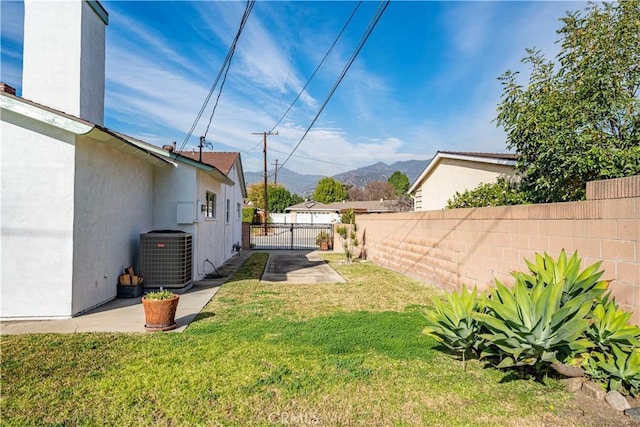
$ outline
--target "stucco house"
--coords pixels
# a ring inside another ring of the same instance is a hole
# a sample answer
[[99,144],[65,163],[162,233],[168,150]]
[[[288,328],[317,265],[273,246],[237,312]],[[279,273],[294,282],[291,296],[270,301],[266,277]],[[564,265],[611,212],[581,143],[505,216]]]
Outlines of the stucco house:
[[140,235],[155,229],[187,230],[193,237],[193,280],[205,275],[205,259],[219,265],[233,254],[233,243],[241,241],[241,219],[231,211],[246,195],[239,154],[222,153],[221,158],[235,158],[224,172],[213,165],[172,152],[103,127],[105,30],[109,15],[97,1],[43,2],[26,0],[25,5],[24,58],[22,96],[17,96],[12,88],[1,84],[0,210],[1,256],[0,289],[0,316],[3,320],[72,317],[115,298],[117,278],[124,268],[138,264]]
[[473,189],[482,183],[491,183],[496,181],[498,177],[512,178],[515,174],[516,154],[506,153],[489,153],[467,152],[439,151],[409,188],[408,193],[414,200],[414,211],[420,211],[437,210],[445,208],[449,199],[453,198],[456,192],[462,192]]
[[[220,265],[234,253],[234,247],[242,244],[242,204],[247,195],[240,153],[234,152],[203,152],[201,156],[195,152],[178,152],[173,157],[176,161],[199,165],[204,165],[214,168],[208,173],[196,175],[196,185],[187,184],[184,188],[197,189],[192,198],[195,202],[195,221],[191,224],[181,224],[178,228],[184,231],[216,238],[203,238],[195,247],[195,256],[197,260],[196,273],[204,274],[207,267],[212,268],[204,262],[207,258],[216,265]],[[157,180],[157,190],[154,196],[156,212],[171,212],[172,203],[177,203],[177,200],[166,200],[166,188],[175,184],[177,180],[169,174],[160,173],[162,183]],[[172,194],[185,194],[178,189]],[[167,216],[166,220],[170,223],[172,218]],[[216,170],[216,176],[211,174]]]

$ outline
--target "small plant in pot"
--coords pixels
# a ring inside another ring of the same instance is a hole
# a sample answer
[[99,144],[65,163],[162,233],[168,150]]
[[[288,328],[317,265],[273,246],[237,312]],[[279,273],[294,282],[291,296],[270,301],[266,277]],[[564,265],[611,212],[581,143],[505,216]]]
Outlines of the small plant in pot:
[[318,245],[319,246],[321,250],[328,250],[332,248],[332,241],[331,236],[328,232],[323,231],[319,233],[318,233],[316,237],[316,245]]
[[180,296],[169,291],[160,289],[162,290],[149,292],[142,297],[142,301],[145,314],[145,330],[152,332],[157,331],[168,331],[176,328],[175,315]]

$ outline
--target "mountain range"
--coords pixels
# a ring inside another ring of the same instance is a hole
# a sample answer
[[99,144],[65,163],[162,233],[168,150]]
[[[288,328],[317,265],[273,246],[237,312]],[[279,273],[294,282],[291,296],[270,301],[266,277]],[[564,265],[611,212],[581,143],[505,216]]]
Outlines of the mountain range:
[[[413,160],[396,162],[390,165],[380,162],[342,173],[333,176],[333,178],[340,181],[344,184],[359,186],[365,186],[368,182],[375,181],[386,181],[396,170],[406,174],[410,183],[413,183],[430,161],[430,160]],[[277,174],[277,183],[285,186],[291,193],[295,193],[302,196],[309,195],[313,192],[318,182],[324,176],[320,175],[300,174],[285,168],[280,168]],[[263,182],[264,177],[263,172],[245,172],[245,181],[247,185]],[[269,182],[273,182],[274,178],[274,169],[268,171],[269,177]]]

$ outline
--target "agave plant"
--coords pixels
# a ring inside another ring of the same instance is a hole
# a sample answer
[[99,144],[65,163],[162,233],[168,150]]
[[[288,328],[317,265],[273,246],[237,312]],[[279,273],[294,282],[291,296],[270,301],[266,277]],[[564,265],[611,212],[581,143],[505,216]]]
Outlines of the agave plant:
[[472,315],[481,309],[481,300],[477,295],[476,287],[469,293],[464,285],[460,293],[454,292],[447,294],[447,302],[433,299],[433,307],[426,309],[424,313],[427,325],[422,332],[431,336],[451,350],[461,353],[464,361],[467,351],[478,352],[479,340],[478,334],[480,326]]
[[620,309],[613,298],[610,299],[610,295],[606,295],[601,301],[596,302],[592,312],[592,324],[586,333],[588,338],[593,342],[600,351],[606,352],[610,352],[612,347],[616,346],[624,350],[627,350],[633,347],[640,348],[640,327],[629,324],[632,313]]
[[534,364],[537,368],[541,362],[556,363],[559,357],[586,351],[592,344],[583,336],[590,323],[588,317],[593,303],[588,295],[578,295],[563,303],[564,281],[537,282],[531,289],[522,276],[516,274],[516,282],[513,288],[509,289],[496,279],[496,286],[485,301],[487,313],[473,313],[473,317],[488,331],[480,335],[488,344],[481,357],[498,356],[502,359],[497,366],[501,368]]
[[561,303],[565,303],[578,295],[585,295],[595,300],[603,296],[608,287],[609,281],[599,280],[605,272],[600,270],[601,262],[594,263],[580,272],[581,261],[576,252],[568,259],[564,248],[556,261],[548,254],[541,255],[536,253],[535,258],[535,263],[525,260],[531,274],[529,275],[519,272],[513,274],[516,279],[524,282],[530,288],[540,285],[555,283],[563,283],[564,288]]
[[614,344],[611,348],[612,354],[605,354],[598,352],[593,352],[591,357],[588,361],[587,372],[592,378],[597,379],[604,380],[608,379],[608,386],[610,390],[617,390],[626,394],[628,392],[635,396],[640,394],[640,348],[632,348],[627,352]]

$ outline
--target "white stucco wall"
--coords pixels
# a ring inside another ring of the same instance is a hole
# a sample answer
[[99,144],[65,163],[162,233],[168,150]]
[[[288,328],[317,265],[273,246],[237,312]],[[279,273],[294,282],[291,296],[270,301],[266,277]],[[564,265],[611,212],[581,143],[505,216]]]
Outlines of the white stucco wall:
[[[239,220],[237,212],[237,203],[242,204],[242,193],[239,185],[230,186],[223,184],[208,173],[185,164],[179,163],[177,168],[169,168],[157,169],[154,173],[153,229],[166,229],[186,231],[192,234],[193,254],[193,280],[202,279],[205,274],[212,272],[214,268],[205,260],[210,260],[217,268],[233,255],[232,249],[234,242],[242,243],[241,214]],[[193,205],[193,224],[178,224],[176,213],[178,203],[188,203]],[[206,218],[201,211],[201,205],[206,204],[206,191],[217,194],[216,218]],[[229,174],[230,179],[239,182],[235,165]],[[229,221],[226,220],[226,202],[228,198],[231,208]]]
[[[240,181],[239,172],[235,164],[228,175],[237,185],[227,186],[227,194],[229,195],[231,202],[231,221],[229,225],[231,230],[229,243],[231,247],[227,247],[227,253],[232,255],[232,245],[238,243],[242,244],[242,207],[243,199],[242,190],[240,186]],[[240,209],[238,216],[237,207],[239,203]]]
[[137,265],[139,234],[148,231],[152,225],[153,166],[151,164],[109,147],[105,144],[86,137],[79,137],[76,146],[75,167],[76,171],[75,184],[76,189],[75,200],[73,291],[73,314],[79,313],[116,297],[117,276],[122,273],[124,268]]
[[220,266],[226,259],[225,254],[225,248],[232,237],[227,235],[230,231],[229,227],[226,223],[225,214],[226,187],[209,175],[200,172],[198,175],[197,191],[198,195],[198,206],[205,203],[207,191],[215,193],[217,198],[216,213],[216,218],[205,218],[198,207],[200,221],[196,225],[196,239],[194,243],[194,275],[198,278],[202,278],[205,274],[213,271],[211,264],[205,262],[208,258],[216,267]]
[[[197,204],[196,185],[196,168],[178,163],[178,167],[167,167],[154,170],[153,207],[153,218],[152,227],[142,232],[148,232],[154,230],[180,230],[192,234],[192,247],[195,253],[197,242],[197,234],[196,223],[199,213],[196,209]],[[178,203],[192,204],[191,223],[178,224],[177,211]],[[192,279],[197,279],[195,260],[192,264]]]
[[188,203],[193,204],[193,221],[197,220],[196,203],[197,199],[196,190],[196,172],[195,168],[180,164],[176,167],[168,167],[154,170],[153,205],[153,220],[151,229],[145,231],[164,229],[171,230],[179,230],[190,233],[194,232],[194,224],[177,224],[177,203]]
[[1,318],[68,317],[72,314],[73,233],[74,211],[74,175],[75,151],[73,135],[48,125],[33,121],[3,109],[1,125],[2,144],[0,150],[2,204],[0,219],[2,256],[0,280]]
[[499,176],[511,177],[515,174],[513,166],[497,164],[476,162],[456,159],[443,158],[425,179],[422,185],[421,204],[416,203],[416,210],[437,210],[445,208],[448,200],[452,198],[456,192],[461,192],[475,188],[481,183],[494,183]]
[[57,1],[25,0],[23,80],[22,97],[102,125],[104,113],[105,61],[105,24],[86,1]]

